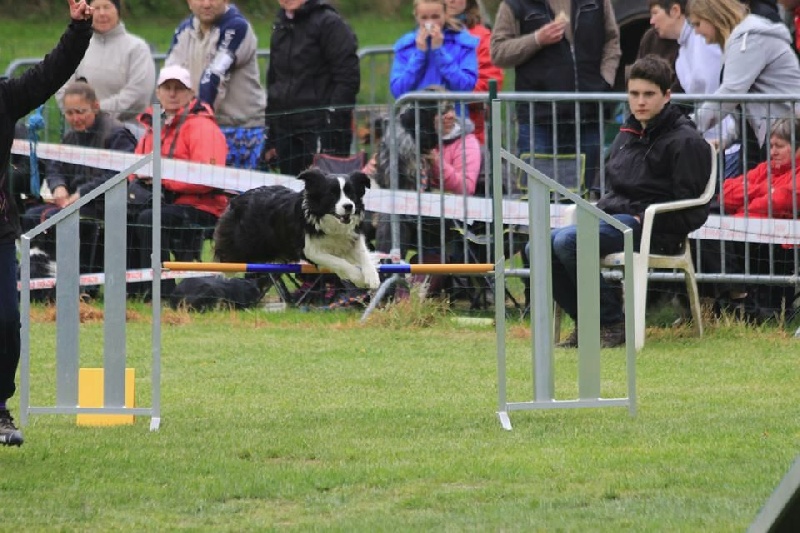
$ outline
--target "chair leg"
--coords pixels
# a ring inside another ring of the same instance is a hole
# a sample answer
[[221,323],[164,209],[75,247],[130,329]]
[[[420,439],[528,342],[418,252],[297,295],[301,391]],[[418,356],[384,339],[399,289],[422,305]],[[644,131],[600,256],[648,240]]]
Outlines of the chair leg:
[[694,269],[690,261],[688,266],[684,270],[685,280],[690,307],[696,331],[698,336],[703,336],[702,312],[700,304],[699,295]]
[[645,314],[647,301],[648,283],[648,267],[647,258],[637,254],[634,258],[634,268],[633,272],[635,297],[634,302],[635,347],[637,351],[643,347],[645,342],[645,333],[646,325]]

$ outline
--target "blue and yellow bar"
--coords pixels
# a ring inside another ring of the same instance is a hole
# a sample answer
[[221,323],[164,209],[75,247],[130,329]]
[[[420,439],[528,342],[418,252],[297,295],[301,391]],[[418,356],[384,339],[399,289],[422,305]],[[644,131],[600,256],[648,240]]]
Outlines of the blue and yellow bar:
[[[287,264],[259,263],[232,263],[210,262],[163,262],[163,269],[178,271],[218,272],[233,273],[310,274],[331,273],[326,269],[322,269],[310,264],[291,263]],[[490,263],[462,264],[381,264],[376,267],[379,273],[386,274],[448,274],[486,273],[494,271],[494,265]]]

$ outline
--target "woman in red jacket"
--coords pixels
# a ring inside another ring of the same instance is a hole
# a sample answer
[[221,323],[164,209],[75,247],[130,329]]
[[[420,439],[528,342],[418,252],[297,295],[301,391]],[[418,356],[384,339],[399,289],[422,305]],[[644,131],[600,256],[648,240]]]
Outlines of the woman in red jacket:
[[[479,39],[479,43],[476,50],[478,66],[478,78],[474,88],[474,92],[487,92],[489,88],[489,79],[495,79],[498,83],[498,91],[502,90],[502,84],[504,76],[503,69],[493,64],[490,55],[491,30],[483,24],[481,10],[476,0],[446,0],[447,14],[461,21],[471,35]],[[485,145],[485,104],[481,102],[473,102],[468,105],[469,116],[475,127],[474,133],[481,145]]]
[[[729,179],[724,182],[721,198],[726,214],[759,218],[793,218],[795,201],[800,207],[800,196],[795,174],[800,167],[800,148],[792,151],[792,120],[783,119],[776,122],[772,129],[769,141],[770,151],[770,161],[761,163],[744,175]],[[800,143],[800,138],[795,137],[795,144]]]
[[[176,65],[163,68],[158,79],[156,95],[163,109],[161,140],[161,153],[163,157],[224,166],[227,154],[227,145],[224,135],[218,126],[211,108],[195,98],[188,70]],[[172,252],[177,260],[191,260],[197,253],[196,235],[199,228],[213,228],[228,203],[228,196],[220,189],[164,178],[162,182],[162,260],[168,260]],[[144,267],[149,266],[152,247],[152,208],[148,206],[138,212],[131,206],[131,223],[135,225],[135,238],[139,249],[131,254],[133,266]],[[152,108],[137,117],[147,130],[136,147],[136,154],[152,153],[153,148],[153,123]],[[168,296],[174,286],[174,280],[168,280],[162,284],[162,295]]]
[[[796,173],[800,168],[800,148],[792,149],[792,136],[794,131],[795,146],[800,146],[800,125],[789,119],[780,119],[772,127],[769,140],[770,158],[768,162],[763,162],[745,174],[724,181],[720,201],[724,208],[723,214],[756,218],[795,218],[794,205],[800,206],[800,184],[796,179]],[[750,266],[749,273],[759,275],[793,275],[793,250],[791,246],[777,246],[764,243],[746,243],[736,242],[726,247],[726,267],[729,272],[744,272],[745,246],[749,249]],[[785,309],[791,313],[794,296],[794,287],[787,285],[768,285],[734,286],[729,290],[731,303],[743,307],[746,316],[753,321],[763,321],[779,314]]]

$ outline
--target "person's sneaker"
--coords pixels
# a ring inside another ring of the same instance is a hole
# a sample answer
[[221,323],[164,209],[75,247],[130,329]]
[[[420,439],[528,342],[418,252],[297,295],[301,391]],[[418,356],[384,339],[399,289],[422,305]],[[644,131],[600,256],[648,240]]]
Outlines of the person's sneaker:
[[566,339],[556,344],[556,347],[561,348],[578,348],[578,332],[576,326],[572,331]]
[[13,419],[8,410],[4,409],[0,411],[0,445],[11,446],[21,446],[24,440],[21,431],[18,430],[14,424]]
[[607,326],[602,326],[600,334],[601,340],[601,348],[613,348],[625,344],[625,322],[620,322],[615,324]]

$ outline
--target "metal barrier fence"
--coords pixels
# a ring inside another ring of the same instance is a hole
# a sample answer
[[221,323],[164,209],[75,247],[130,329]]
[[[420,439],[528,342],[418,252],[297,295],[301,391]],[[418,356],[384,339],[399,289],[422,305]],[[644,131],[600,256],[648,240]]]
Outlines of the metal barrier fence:
[[[21,309],[20,422],[25,427],[30,416],[44,414],[105,415],[141,415],[150,417],[150,430],[157,430],[160,424],[161,332],[160,282],[153,282],[153,309],[151,335],[151,407],[126,407],[126,271],[127,177],[139,170],[153,176],[153,250],[161,250],[161,150],[160,121],[154,123],[154,155],[137,156],[136,161],[99,187],[28,232],[21,237]],[[94,201],[104,201],[104,255],[105,281],[104,285],[103,402],[102,407],[88,407],[79,405],[80,334],[79,259],[80,241],[79,226],[81,208]],[[55,406],[33,406],[31,400],[31,375],[33,371],[31,357],[31,267],[30,263],[31,239],[54,227],[56,232],[56,350],[55,373],[56,391]],[[159,280],[161,273],[160,254],[154,254],[153,277]],[[154,112],[159,113],[161,108],[157,104]]]
[[[521,410],[624,406],[634,415],[636,407],[634,325],[633,246],[632,230],[598,209],[563,185],[543,174],[504,147],[502,128],[502,103],[496,99],[492,105],[492,172],[495,177],[502,175],[504,163],[524,173],[528,176],[528,225],[530,229],[531,324],[532,334],[531,355],[532,401],[508,402],[509,374],[505,340],[506,330],[504,307],[499,305],[495,308],[498,393],[498,416],[503,429],[512,430],[509,412]],[[579,310],[578,323],[580,339],[577,364],[578,399],[557,399],[553,333],[553,302],[551,282],[550,241],[550,198],[554,190],[577,206],[578,226],[578,294]],[[600,314],[598,271],[600,265],[598,225],[601,219],[624,233],[625,274],[623,284],[626,295],[625,304],[626,356],[625,360],[627,397],[604,398],[601,391]],[[493,228],[495,256],[495,287],[504,287],[506,277],[503,242],[504,205],[500,180],[493,181]]]

